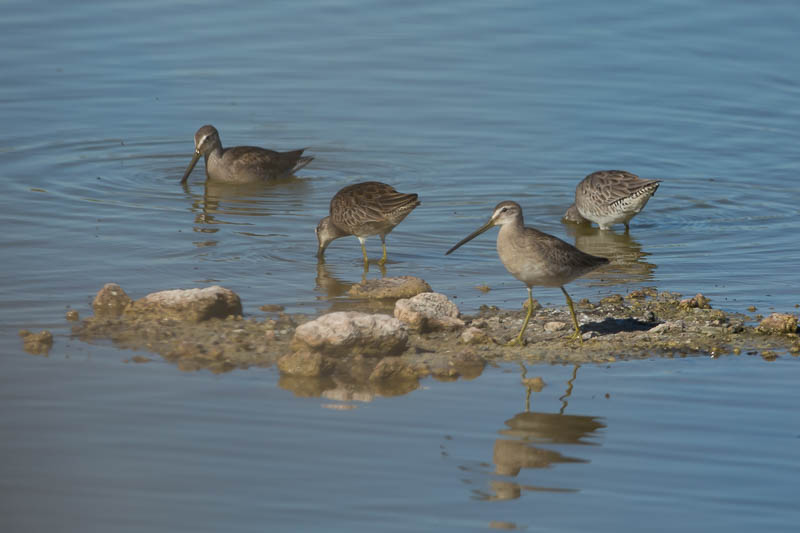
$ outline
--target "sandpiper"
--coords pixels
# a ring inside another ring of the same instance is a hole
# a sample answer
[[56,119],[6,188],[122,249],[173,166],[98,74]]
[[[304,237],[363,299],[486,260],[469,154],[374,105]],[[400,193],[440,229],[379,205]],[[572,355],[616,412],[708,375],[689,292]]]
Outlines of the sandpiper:
[[417,193],[404,194],[397,191],[391,186],[380,182],[370,181],[354,184],[343,188],[335,194],[330,203],[330,215],[321,219],[315,230],[318,241],[318,257],[322,258],[325,251],[330,242],[338,238],[350,235],[356,236],[361,244],[365,268],[368,269],[368,259],[365,246],[366,237],[379,234],[382,244],[383,254],[378,264],[384,265],[387,257],[385,238],[412,210],[420,204]]
[[223,149],[217,129],[209,124],[199,128],[194,137],[195,153],[181,180],[181,184],[185,183],[200,157],[204,155],[207,180],[233,184],[250,184],[287,177],[308,164],[314,158],[310,156],[302,156],[304,149],[285,152],[280,152],[253,146],[239,146]]
[[607,170],[594,172],[585,177],[576,187],[574,204],[570,206],[564,215],[564,220],[577,223],[594,222],[599,225],[600,229],[609,230],[613,224],[624,223],[627,232],[631,219],[642,210],[658,188],[661,180],[653,180],[641,179],[634,174],[619,170]]
[[484,225],[452,247],[445,255],[449,254],[464,244],[495,226],[500,226],[497,241],[497,251],[502,262],[508,271],[519,280],[526,284],[528,291],[528,310],[522,327],[517,337],[507,345],[522,344],[523,335],[533,311],[532,290],[533,285],[549,287],[559,287],[565,295],[575,330],[573,336],[582,343],[581,333],[571,297],[564,288],[565,284],[609,262],[608,259],[584,253],[565,241],[530,227],[525,227],[521,207],[514,201],[503,201],[496,206],[491,217]]

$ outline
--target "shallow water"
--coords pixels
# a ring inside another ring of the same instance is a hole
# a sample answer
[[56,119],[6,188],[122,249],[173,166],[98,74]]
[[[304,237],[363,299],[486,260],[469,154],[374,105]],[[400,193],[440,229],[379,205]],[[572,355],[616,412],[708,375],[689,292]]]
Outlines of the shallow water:
[[541,376],[547,385],[527,402],[516,364],[489,370],[476,380],[443,383],[427,380],[423,389],[395,398],[377,398],[352,410],[320,408],[348,405],[325,399],[297,397],[277,386],[275,371],[258,369],[217,376],[202,372],[180,375],[166,362],[129,366],[92,348],[87,354],[64,358],[15,357],[15,372],[29,376],[26,388],[20,387],[5,372],[2,378],[2,520],[5,531],[143,531],[384,531],[483,531],[503,525],[545,531],[795,531],[800,514],[794,502],[797,474],[798,414],[788,398],[796,396],[796,359],[767,362],[755,357],[701,358],[629,362],[603,366],[528,366],[528,377]]
[[[486,220],[496,202],[515,198],[524,208],[527,223],[615,261],[609,269],[569,285],[573,298],[595,298],[645,285],[692,294],[700,291],[725,310],[796,311],[800,249],[797,244],[798,182],[799,13],[791,1],[759,5],[742,2],[590,2],[378,4],[347,0],[283,5],[194,3],[108,3],[7,2],[0,23],[0,81],[3,260],[0,269],[0,342],[3,385],[4,497],[3,521],[37,531],[60,523],[44,514],[73,483],[85,487],[64,500],[67,529],[147,527],[251,530],[275,523],[354,530],[409,521],[409,530],[486,528],[490,519],[549,529],[614,531],[661,512],[679,522],[747,530],[749,512],[767,512],[771,530],[788,529],[796,519],[781,492],[759,491],[765,476],[785,476],[790,457],[771,453],[741,464],[746,450],[720,438],[734,434],[759,449],[769,448],[792,414],[775,406],[793,401],[788,384],[794,361],[655,361],[596,370],[596,392],[606,378],[637,400],[620,407],[627,430],[613,433],[626,453],[607,453],[608,443],[559,451],[567,456],[595,453],[591,463],[558,463],[522,485],[579,489],[575,492],[524,491],[521,499],[497,503],[485,465],[443,479],[424,455],[460,432],[491,442],[517,409],[516,375],[491,372],[472,382],[442,385],[340,414],[282,392],[272,371],[251,371],[221,378],[183,375],[170,365],[122,366],[131,354],[69,340],[64,314],[70,306],[86,317],[93,294],[107,281],[118,282],[134,299],[154,290],[220,284],[239,292],[251,317],[265,303],[286,305],[287,311],[317,313],[330,309],[362,274],[358,242],[343,238],[330,246],[325,265],[317,264],[313,229],[336,190],[355,181],[376,179],[421,196],[422,204],[389,237],[387,275],[419,275],[470,313],[484,303],[515,309],[527,295],[498,261],[490,233],[445,258],[443,252]],[[254,144],[282,150],[306,146],[315,159],[295,180],[254,190],[204,187],[201,162],[185,189],[177,183],[193,152],[192,135],[205,122],[218,126],[224,145]],[[559,220],[584,174],[618,167],[664,183],[626,235],[564,226]],[[23,355],[16,331],[51,329],[57,338],[49,360]],[[688,407],[679,377],[689,367],[691,396],[715,398],[714,410]],[[472,427],[452,425],[452,412],[497,411]],[[757,435],[735,425],[743,406],[766,431]],[[570,412],[607,418],[591,438],[612,434],[611,414],[588,408]],[[647,420],[640,400],[661,414],[680,407],[685,419]],[[685,437],[694,439],[685,465],[667,444]],[[264,444],[263,425],[287,431],[283,446]],[[535,295],[544,305],[564,305],[560,290],[536,289]],[[98,496],[125,508],[95,516]],[[147,443],[134,428],[169,426]],[[491,445],[466,457],[477,464],[491,461]],[[268,477],[251,470],[274,449]],[[334,447],[295,449],[289,442],[336,443]],[[226,438],[259,443],[238,454]],[[54,426],[52,404],[73,409]],[[196,496],[183,492],[199,480],[210,488]],[[187,457],[180,454],[199,438],[206,443]],[[687,483],[689,468],[708,484]],[[367,243],[372,258],[380,254],[377,238]],[[645,439],[664,442],[634,453]],[[754,402],[741,404],[740,383]],[[276,420],[259,416],[277,405]],[[153,481],[163,474],[173,485]]]

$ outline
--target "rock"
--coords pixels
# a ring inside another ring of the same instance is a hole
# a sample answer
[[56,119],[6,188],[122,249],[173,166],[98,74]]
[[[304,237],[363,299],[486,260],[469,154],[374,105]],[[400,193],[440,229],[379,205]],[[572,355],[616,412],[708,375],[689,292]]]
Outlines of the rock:
[[34,333],[27,330],[20,330],[19,334],[23,342],[23,347],[26,352],[36,355],[47,355],[53,344],[53,334],[45,329],[38,333]]
[[118,285],[114,283],[106,283],[103,287],[97,294],[93,300],[92,305],[95,316],[100,317],[117,317],[121,315],[126,307],[131,303],[131,300],[122,288]]
[[285,307],[283,305],[275,304],[266,304],[259,307],[259,310],[266,312],[279,312],[284,311]]
[[332,372],[335,366],[335,361],[318,352],[313,352],[306,350],[301,350],[284,356],[278,359],[277,366],[281,372],[288,375],[304,377],[316,377],[328,375]]
[[775,334],[796,333],[798,326],[798,319],[795,315],[778,313],[773,313],[762,320],[757,329],[758,332],[769,334]]
[[688,309],[692,308],[707,309],[711,309],[710,303],[710,299],[706,297],[700,293],[699,293],[690,299],[681,300],[679,304],[681,308]]
[[416,379],[416,372],[409,365],[406,361],[399,357],[385,357],[376,365],[369,377],[369,381],[379,381],[391,379]]
[[469,327],[464,330],[460,337],[460,341],[465,344],[484,344],[492,342],[491,337],[482,329],[475,327]]
[[682,332],[685,328],[685,323],[680,320],[676,320],[672,321],[669,321],[659,324],[648,330],[648,333],[661,334],[665,333],[678,332]]
[[171,319],[192,322],[199,322],[213,318],[225,318],[231,316],[237,316],[242,314],[242,306],[239,296],[231,290],[218,286],[211,286],[204,288],[167,290],[153,293],[131,303],[125,310],[125,317],[153,319]]
[[80,318],[78,311],[74,310],[71,310],[67,311],[65,316],[68,321],[78,321]]
[[726,329],[724,327],[714,326],[701,326],[699,327],[694,327],[693,331],[710,337],[719,336],[725,333]]
[[395,355],[404,351],[408,342],[408,333],[400,321],[387,315],[379,314],[374,315],[358,312],[333,312],[325,315],[297,327],[292,342],[292,347],[295,351],[306,349],[335,356],[351,354],[376,355],[380,356]]
[[429,284],[420,278],[409,276],[401,276],[399,277],[388,277],[377,279],[369,279],[353,285],[348,292],[351,297],[356,298],[379,299],[391,299],[410,298],[421,293],[429,292],[432,290]]
[[563,322],[557,321],[550,321],[552,322],[547,322],[544,326],[545,331],[550,333],[562,330],[566,328],[567,324]]
[[459,311],[456,305],[443,294],[437,293],[423,293],[408,299],[401,299],[396,302],[394,312],[395,317],[413,329],[424,331],[459,328],[464,326],[464,322],[458,318]]

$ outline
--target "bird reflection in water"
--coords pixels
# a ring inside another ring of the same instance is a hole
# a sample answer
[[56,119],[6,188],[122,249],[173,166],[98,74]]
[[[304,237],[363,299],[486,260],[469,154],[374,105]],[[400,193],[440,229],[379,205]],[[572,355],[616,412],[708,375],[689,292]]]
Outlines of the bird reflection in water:
[[315,283],[315,290],[322,294],[317,298],[326,299],[334,299],[344,295],[349,291],[353,284],[352,282],[347,282],[336,277],[326,265],[324,259],[319,259],[317,265]]
[[596,286],[609,286],[628,283],[639,283],[652,281],[657,265],[647,262],[646,259],[650,254],[642,250],[642,245],[627,232],[623,233],[600,229],[587,224],[565,224],[566,233],[574,239],[575,247],[583,252],[608,258],[611,263],[597,271],[588,273],[583,277]]
[[[393,314],[394,301],[380,298],[360,298],[349,293],[352,287],[359,284],[354,281],[346,281],[334,274],[334,268],[340,268],[340,266],[328,267],[323,258],[318,258],[315,282],[315,290],[318,294],[317,299],[330,302],[330,306],[326,312],[349,311],[357,311]],[[386,274],[386,267],[379,264],[382,279]],[[362,285],[367,279],[365,270],[362,274],[361,281]]]
[[[344,281],[338,278],[332,273],[332,269],[328,267],[324,257],[317,257],[317,272],[315,289],[319,292],[324,293],[323,298],[332,299],[344,295],[356,282],[350,282]],[[381,278],[386,277],[387,272],[386,265],[378,265]],[[361,276],[360,282],[365,282],[367,278],[368,270],[364,269]],[[333,268],[340,268],[338,265]]]
[[[562,403],[558,414],[530,411],[530,399],[532,392],[539,392],[544,385],[540,378],[527,378],[527,369],[521,364],[522,369],[522,382],[526,389],[525,410],[515,415],[505,422],[506,428],[497,432],[504,437],[496,440],[493,453],[494,474],[509,477],[516,477],[525,469],[540,469],[563,463],[588,463],[586,459],[568,456],[558,451],[536,446],[532,444],[579,445],[595,445],[591,438],[598,430],[606,427],[598,417],[565,414],[579,366],[575,365],[564,394],[559,398]],[[579,489],[524,484],[508,479],[494,479],[490,481],[491,493],[476,492],[476,498],[487,500],[505,500],[519,498],[523,491],[574,492]]]
[[[218,233],[220,225],[251,226],[257,224],[248,217],[265,217],[288,211],[301,212],[308,189],[307,180],[294,177],[290,177],[265,183],[251,184],[230,184],[205,181],[202,194],[194,193],[187,183],[182,186],[185,193],[191,200],[192,211],[195,215],[193,231],[197,233],[211,234]],[[195,243],[200,246],[216,245],[216,241]],[[239,232],[248,235],[257,236],[257,233]]]

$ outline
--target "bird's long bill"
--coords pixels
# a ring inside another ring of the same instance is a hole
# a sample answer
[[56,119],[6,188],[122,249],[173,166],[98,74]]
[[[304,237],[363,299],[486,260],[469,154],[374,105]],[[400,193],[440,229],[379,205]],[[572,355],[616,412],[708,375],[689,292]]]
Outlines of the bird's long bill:
[[196,150],[189,165],[182,178],[180,183],[183,184],[186,182],[193,169],[201,155],[200,151]]
[[490,220],[478,229],[459,242],[447,251],[444,255],[448,255],[457,249],[464,244],[485,232],[492,228],[494,225],[494,220]]

